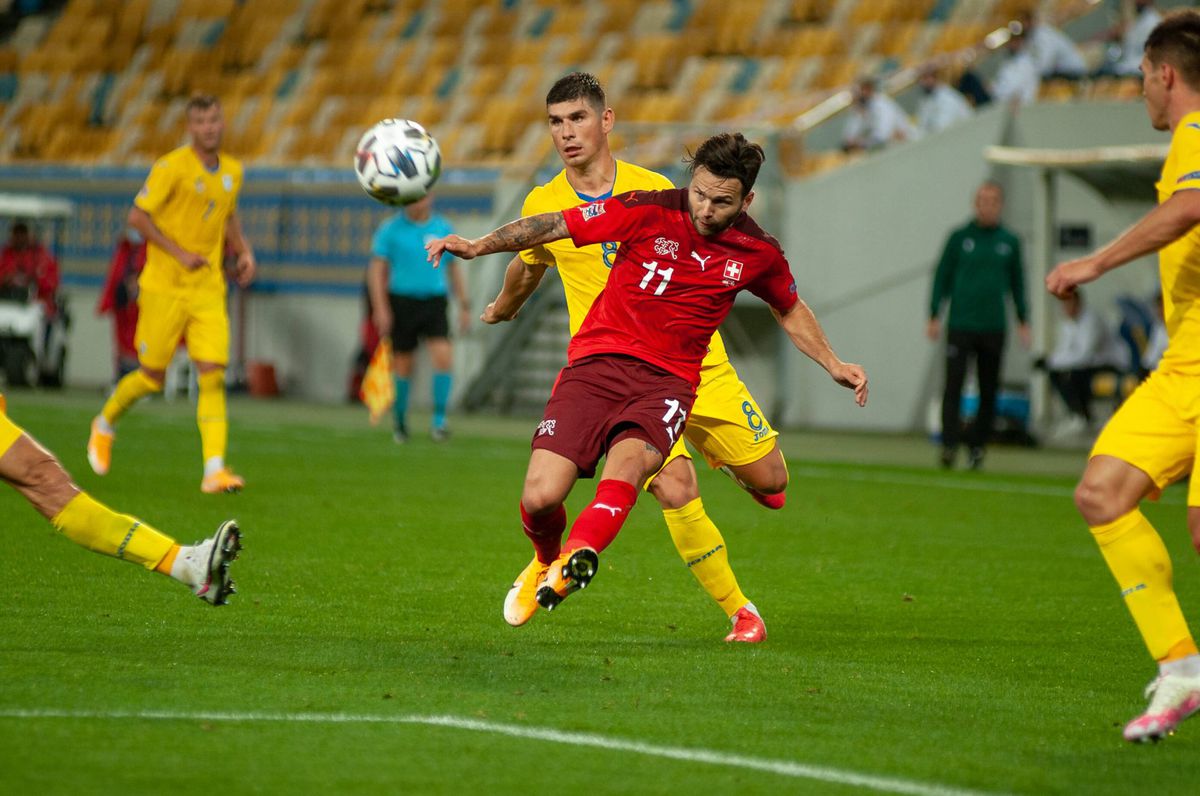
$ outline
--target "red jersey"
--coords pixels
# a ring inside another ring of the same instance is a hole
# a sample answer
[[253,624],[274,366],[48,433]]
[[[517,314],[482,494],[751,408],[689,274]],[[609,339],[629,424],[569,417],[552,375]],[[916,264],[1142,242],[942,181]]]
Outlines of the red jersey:
[[795,281],[778,242],[744,214],[718,235],[706,237],[697,232],[690,218],[687,189],[656,191],[634,191],[563,211],[567,227],[576,246],[613,242],[620,244],[608,281],[567,349],[569,363],[595,354],[624,354],[643,360],[697,385],[701,364],[714,331],[727,316],[739,291],[748,290],[785,315],[798,301]]

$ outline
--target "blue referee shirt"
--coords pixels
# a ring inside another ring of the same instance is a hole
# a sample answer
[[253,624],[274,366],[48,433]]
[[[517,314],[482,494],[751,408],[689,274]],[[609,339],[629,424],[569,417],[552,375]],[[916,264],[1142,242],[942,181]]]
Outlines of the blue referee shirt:
[[448,278],[445,266],[451,255],[443,254],[437,270],[427,261],[426,242],[452,234],[452,228],[446,219],[436,212],[424,223],[413,222],[401,211],[382,223],[376,232],[372,244],[372,255],[386,259],[390,266],[389,293],[417,298],[426,298],[448,295]]

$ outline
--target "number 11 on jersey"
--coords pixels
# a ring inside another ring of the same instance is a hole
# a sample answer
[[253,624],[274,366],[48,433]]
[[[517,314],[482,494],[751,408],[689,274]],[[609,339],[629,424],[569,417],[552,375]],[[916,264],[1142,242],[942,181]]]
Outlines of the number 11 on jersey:
[[656,274],[661,277],[661,281],[655,290],[654,295],[658,296],[662,295],[673,274],[673,267],[664,269],[658,269],[656,261],[642,263],[642,267],[646,269],[648,273],[641,281],[639,286],[643,291],[647,288],[653,278]]

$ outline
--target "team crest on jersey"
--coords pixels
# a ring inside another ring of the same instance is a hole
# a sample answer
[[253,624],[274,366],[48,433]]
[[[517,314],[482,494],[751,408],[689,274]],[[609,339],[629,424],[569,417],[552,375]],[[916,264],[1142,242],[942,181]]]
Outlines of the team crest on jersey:
[[605,205],[600,202],[584,205],[582,208],[582,216],[585,221],[591,220],[605,213]]
[[654,247],[655,253],[661,256],[669,255],[673,260],[677,259],[677,254],[679,247],[679,242],[671,240],[661,237],[655,239]]
[[537,427],[536,436],[554,436],[555,433],[556,419],[548,419],[540,422]]
[[725,284],[732,285],[741,279],[744,264],[738,261],[731,260],[727,260],[725,266],[723,275]]
[[222,178],[222,184],[225,190],[228,192],[232,191],[233,187],[233,179],[231,175],[225,174]]

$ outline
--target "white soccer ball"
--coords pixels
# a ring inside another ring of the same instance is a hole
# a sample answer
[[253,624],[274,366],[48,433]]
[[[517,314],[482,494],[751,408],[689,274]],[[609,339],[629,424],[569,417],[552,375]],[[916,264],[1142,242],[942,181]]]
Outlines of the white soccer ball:
[[355,157],[355,172],[361,187],[373,198],[388,205],[406,205],[424,198],[441,174],[441,156],[437,141],[418,123],[403,119],[386,119],[374,125],[359,140]]

